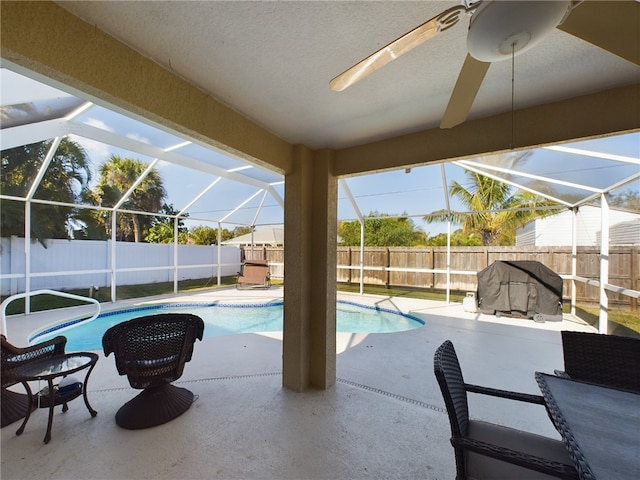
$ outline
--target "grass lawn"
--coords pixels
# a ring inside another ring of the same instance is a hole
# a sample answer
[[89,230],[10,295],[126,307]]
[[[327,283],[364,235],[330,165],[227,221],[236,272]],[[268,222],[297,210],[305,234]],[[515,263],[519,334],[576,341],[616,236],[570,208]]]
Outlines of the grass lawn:
[[[169,294],[173,293],[174,289],[173,281],[140,285],[122,285],[117,287],[117,300],[122,300]],[[86,304],[86,302],[50,295],[43,294],[31,298],[31,311],[42,311]],[[217,284],[217,278],[204,278],[206,279],[185,280],[178,283],[178,292],[187,292],[215,288]],[[7,315],[24,313],[24,300],[20,299],[11,303],[7,308]],[[103,287],[93,294],[95,298],[102,303],[111,301],[110,287]],[[236,276],[221,277],[221,287],[235,286]],[[88,296],[88,289],[67,290],[66,293],[84,296]]]
[[[415,298],[419,299],[444,301],[447,297],[445,292],[416,289],[391,287],[364,285],[364,293],[369,294],[386,296]],[[359,284],[351,284],[339,283],[337,287],[338,291],[358,293],[360,290]],[[461,302],[466,294],[462,294],[458,292],[451,292],[450,299],[453,302]]]
[[[608,333],[611,334],[636,337],[640,338],[640,311],[636,311],[610,310],[608,314]],[[598,307],[590,305],[578,305],[576,308],[576,314],[591,325],[597,326],[598,322]]]

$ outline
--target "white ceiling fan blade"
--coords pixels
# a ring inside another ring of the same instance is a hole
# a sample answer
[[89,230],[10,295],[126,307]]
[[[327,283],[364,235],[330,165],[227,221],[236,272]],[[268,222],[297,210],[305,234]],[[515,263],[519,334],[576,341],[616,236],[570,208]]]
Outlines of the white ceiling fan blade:
[[380,68],[428,40],[457,23],[462,13],[467,10],[462,6],[457,6],[447,10],[414,29],[372,54],[334,78],[330,82],[330,89],[336,91],[341,91],[369,75]]
[[451,128],[465,121],[486,74],[491,63],[483,62],[475,59],[468,53],[441,121],[440,128]]
[[640,24],[640,2],[628,0],[626,1],[584,1],[574,7],[567,19],[561,24],[557,28],[625,59],[640,66],[640,34],[638,28]]

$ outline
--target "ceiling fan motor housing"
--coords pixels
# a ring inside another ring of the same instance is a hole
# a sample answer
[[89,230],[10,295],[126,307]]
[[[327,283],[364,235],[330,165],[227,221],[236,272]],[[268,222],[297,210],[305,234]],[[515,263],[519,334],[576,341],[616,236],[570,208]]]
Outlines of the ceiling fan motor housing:
[[526,51],[542,41],[554,28],[560,24],[571,9],[572,1],[483,1],[472,15],[467,38],[467,46],[469,54],[479,61],[488,62],[494,62],[510,58]]

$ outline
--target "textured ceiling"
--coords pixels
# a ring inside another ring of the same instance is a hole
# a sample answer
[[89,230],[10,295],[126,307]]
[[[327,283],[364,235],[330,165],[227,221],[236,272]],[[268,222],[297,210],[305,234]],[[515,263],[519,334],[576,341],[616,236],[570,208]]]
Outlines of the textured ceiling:
[[[295,1],[291,2],[209,1],[200,2],[182,1],[71,2],[61,1],[60,5],[179,75],[290,143],[307,145],[312,148],[343,148],[438,126],[466,54],[466,33],[468,18],[393,62],[343,92],[329,90],[329,80],[384,45],[459,2],[408,1],[394,2]],[[639,82],[640,68],[556,29],[539,46],[515,58],[515,109]],[[477,118],[511,110],[511,61],[491,65],[468,118]]]

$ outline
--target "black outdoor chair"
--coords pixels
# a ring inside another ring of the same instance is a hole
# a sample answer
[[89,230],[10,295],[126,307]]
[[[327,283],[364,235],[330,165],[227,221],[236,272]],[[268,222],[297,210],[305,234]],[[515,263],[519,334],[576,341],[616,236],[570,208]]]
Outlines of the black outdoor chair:
[[434,358],[434,371],[444,399],[449,418],[452,433],[451,442],[454,448],[457,474],[455,480],[478,479],[545,479],[554,478],[577,479],[578,475],[563,443],[558,440],[495,424],[469,419],[467,392],[482,394],[543,405],[545,400],[540,396],[494,389],[465,383],[454,347],[451,341],[447,340],[436,351]]
[[104,352],[107,357],[112,351],[115,355],[116,366],[120,375],[127,375],[131,387],[143,390],[140,394],[122,406],[115,415],[116,423],[123,428],[132,429],[142,429],[165,423],[179,416],[189,409],[194,400],[194,394],[188,390],[170,384],[182,375],[185,363],[191,360],[195,341],[203,339],[204,323],[200,317],[190,314],[159,314],[141,317],[115,325],[106,331],[102,340]]
[[559,375],[565,375],[573,379],[584,381],[611,387],[629,390],[640,393],[640,339],[621,336],[581,332],[561,331],[564,362],[564,371],[555,371]]
[[[65,336],[58,336],[50,340],[27,347],[17,347],[10,343],[4,335],[0,335],[1,355],[1,427],[4,427],[25,417],[27,413],[28,403],[28,395],[10,390],[8,388],[21,382],[16,378],[16,372],[19,367],[41,359],[64,354],[67,340]],[[33,408],[37,407],[38,403],[33,401]],[[66,411],[68,405],[64,404],[62,408]]]

